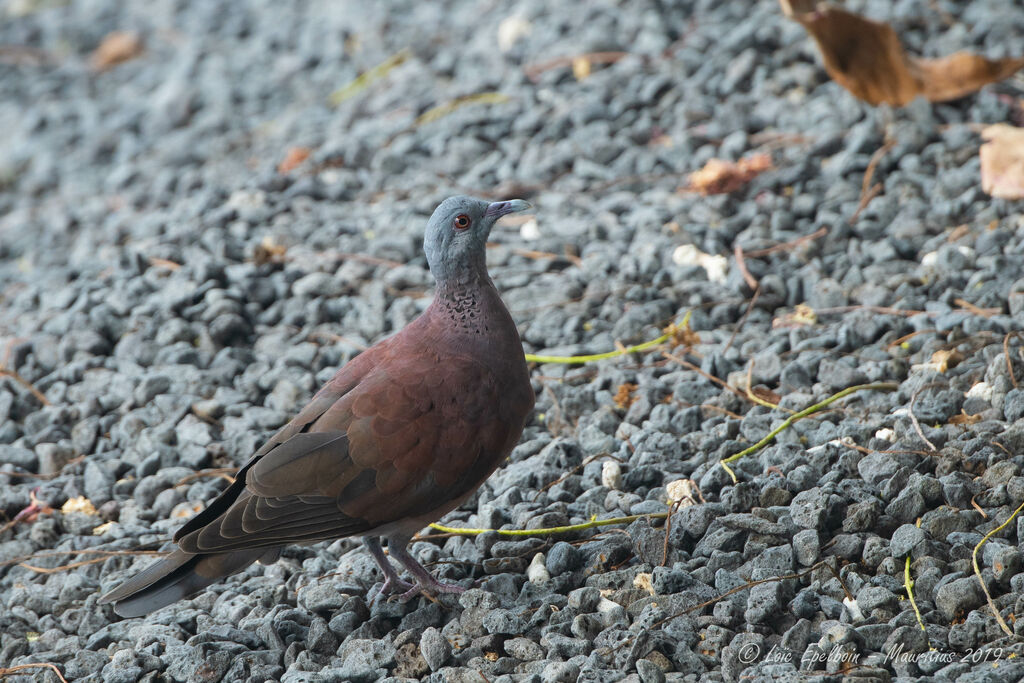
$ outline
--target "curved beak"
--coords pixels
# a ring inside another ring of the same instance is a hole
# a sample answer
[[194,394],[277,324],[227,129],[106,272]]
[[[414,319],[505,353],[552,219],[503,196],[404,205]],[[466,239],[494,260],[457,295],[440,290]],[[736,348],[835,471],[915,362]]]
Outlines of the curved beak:
[[489,204],[485,212],[485,216],[492,217],[496,219],[508,214],[527,210],[532,208],[532,204],[520,199],[496,202]]

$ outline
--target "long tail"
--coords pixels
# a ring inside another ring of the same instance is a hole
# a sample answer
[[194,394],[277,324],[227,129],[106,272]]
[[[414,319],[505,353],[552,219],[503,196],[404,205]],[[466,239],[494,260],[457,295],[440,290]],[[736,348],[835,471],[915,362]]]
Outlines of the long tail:
[[188,598],[210,585],[245,568],[255,561],[270,554],[267,548],[261,548],[212,554],[190,554],[178,549],[125,582],[99,599],[100,604],[115,603],[114,610],[118,615],[126,618],[142,616],[182,599]]

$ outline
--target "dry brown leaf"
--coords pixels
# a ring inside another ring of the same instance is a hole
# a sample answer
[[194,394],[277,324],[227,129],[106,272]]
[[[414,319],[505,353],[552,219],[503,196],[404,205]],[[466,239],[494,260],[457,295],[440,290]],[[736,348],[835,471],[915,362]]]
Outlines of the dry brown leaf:
[[751,388],[751,392],[755,397],[772,404],[777,405],[782,399],[781,395],[765,387],[759,385]]
[[581,81],[587,78],[591,73],[591,62],[587,56],[580,56],[573,59],[572,64],[572,72],[577,81]]
[[633,587],[644,591],[651,595],[655,595],[657,594],[653,586],[652,575],[651,573],[643,572],[636,575],[633,580]]
[[176,508],[172,511],[171,516],[177,518],[186,518],[190,517],[204,509],[204,504],[200,502],[197,502],[190,505],[188,504],[176,506]]
[[270,236],[266,236],[254,250],[253,255],[253,261],[258,265],[262,265],[268,263],[278,263],[283,262],[287,251],[287,247],[277,243]]
[[688,189],[693,190],[705,195],[730,193],[739,189],[761,173],[772,168],[771,155],[764,153],[759,153],[744,158],[735,163],[715,158],[709,160],[702,169],[690,174]]
[[170,260],[157,257],[150,257],[148,260],[149,264],[154,267],[163,268],[174,271],[180,269],[181,264]]
[[636,399],[633,394],[639,385],[632,383],[623,383],[618,388],[613,400],[617,407],[624,410],[629,408]]
[[986,127],[981,134],[985,142],[980,149],[980,157],[982,189],[991,196],[1010,200],[1024,199],[1024,129],[1001,123]]
[[286,153],[285,157],[279,164],[277,169],[280,174],[287,174],[302,164],[310,155],[312,151],[309,147],[291,147]]
[[671,334],[672,342],[674,347],[679,346],[690,348],[696,345],[700,344],[701,340],[698,332],[692,330],[688,322],[686,324],[680,325],[673,325],[666,329],[665,332]]
[[98,536],[102,535],[115,526],[117,522],[109,521],[93,528],[93,534]]
[[952,416],[948,422],[953,425],[970,425],[981,421],[983,415],[979,414],[968,415],[965,411],[961,410],[961,414]]
[[60,509],[63,514],[79,513],[89,515],[96,515],[97,511],[92,502],[87,498],[83,496],[69,498]]
[[128,31],[115,31],[106,35],[91,56],[91,62],[94,69],[102,71],[124,62],[128,61],[140,55],[143,50],[143,43],[140,36],[136,32]]
[[957,350],[947,350],[941,349],[933,353],[928,365],[940,373],[944,373],[949,369],[957,366],[960,362],[964,360],[964,354]]
[[933,102],[954,100],[974,92],[987,84],[1004,79],[1024,67],[1024,58],[990,59],[963,51],[942,58],[926,59],[906,54],[896,33],[888,24],[877,22],[829,5],[796,0],[779,0],[785,14],[802,25],[813,37],[821,52],[825,68],[833,80],[859,98],[873,105],[886,103],[902,107],[920,95]]
[[786,329],[805,326],[815,325],[818,321],[816,314],[812,308],[806,304],[801,304],[797,305],[793,311],[772,320],[772,329]]

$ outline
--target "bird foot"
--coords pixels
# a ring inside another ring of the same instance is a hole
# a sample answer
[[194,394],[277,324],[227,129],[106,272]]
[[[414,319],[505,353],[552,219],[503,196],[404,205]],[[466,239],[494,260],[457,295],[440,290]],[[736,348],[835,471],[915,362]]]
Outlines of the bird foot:
[[400,602],[406,602],[418,594],[425,593],[430,597],[434,594],[460,594],[466,591],[466,588],[457,584],[445,583],[434,579],[431,581],[417,584],[398,597]]
[[414,584],[406,581],[396,576],[387,576],[379,591],[370,598],[369,603],[371,605],[381,598],[387,596],[389,600],[395,593],[401,593],[402,598],[410,591],[417,591],[419,587]]

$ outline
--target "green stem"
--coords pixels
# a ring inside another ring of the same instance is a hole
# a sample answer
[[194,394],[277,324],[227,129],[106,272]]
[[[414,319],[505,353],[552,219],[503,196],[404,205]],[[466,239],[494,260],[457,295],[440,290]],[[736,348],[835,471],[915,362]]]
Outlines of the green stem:
[[759,450],[765,447],[780,433],[791,426],[798,420],[808,416],[849,395],[864,390],[894,390],[898,388],[898,384],[891,382],[882,382],[854,386],[844,389],[820,402],[791,415],[778,426],[754,445],[727,458],[720,460],[719,463],[731,477],[734,483],[738,480],[727,464]]

